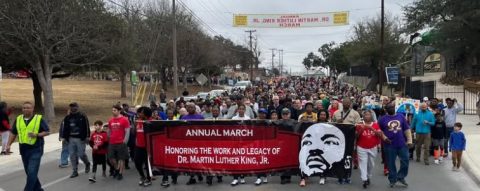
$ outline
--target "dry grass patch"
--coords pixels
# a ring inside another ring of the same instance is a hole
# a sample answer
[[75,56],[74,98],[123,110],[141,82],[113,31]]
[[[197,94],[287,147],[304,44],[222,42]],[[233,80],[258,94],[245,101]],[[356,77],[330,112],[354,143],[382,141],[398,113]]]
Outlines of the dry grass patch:
[[[131,100],[130,95],[131,88],[129,84],[127,87],[127,98],[120,98],[120,82],[116,81],[79,80],[53,79],[54,100],[56,116],[55,120],[50,125],[52,132],[57,132],[61,121],[65,116],[69,103],[76,102],[80,105],[80,110],[85,113],[86,113],[91,123],[96,120],[100,120],[105,121],[109,119],[111,115],[111,106],[118,102],[130,104]],[[33,101],[33,85],[31,79],[4,79],[0,84],[1,100],[7,102],[9,106],[13,106],[16,108],[11,118],[12,119],[21,112],[21,104],[26,101]],[[190,94],[195,94],[203,89],[198,86],[188,86]],[[169,86],[167,93],[169,100],[173,95],[173,89]],[[156,95],[158,99],[160,85],[158,85]],[[144,102],[147,102],[147,95],[145,95]],[[209,91],[208,88],[203,88],[204,91]],[[148,91],[144,94],[148,94]]]

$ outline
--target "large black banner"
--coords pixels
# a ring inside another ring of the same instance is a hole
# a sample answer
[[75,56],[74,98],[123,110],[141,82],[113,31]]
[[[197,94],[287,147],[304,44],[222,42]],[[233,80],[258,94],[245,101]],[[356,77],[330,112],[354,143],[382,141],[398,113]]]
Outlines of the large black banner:
[[321,174],[332,177],[342,177],[349,176],[351,169],[353,146],[355,135],[354,126],[345,124],[299,123],[293,120],[285,121],[254,120],[242,121],[223,120],[211,121],[157,121],[145,122],[145,131],[149,156],[152,166],[161,169],[179,172],[192,173],[219,174],[244,174],[271,173],[288,171],[313,176]]

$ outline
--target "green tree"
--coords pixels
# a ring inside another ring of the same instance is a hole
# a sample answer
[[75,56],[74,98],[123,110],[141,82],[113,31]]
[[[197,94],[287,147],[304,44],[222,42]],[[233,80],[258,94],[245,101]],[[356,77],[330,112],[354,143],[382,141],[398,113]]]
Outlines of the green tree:
[[320,54],[319,60],[320,62],[320,66],[327,68],[327,67],[330,68],[330,75],[338,75],[339,73],[348,71],[350,65],[345,54],[345,51],[346,43],[338,45],[334,42],[330,42],[323,45],[318,50]]
[[321,61],[320,57],[316,55],[312,52],[308,53],[307,57],[305,57],[302,63],[307,70],[309,70],[313,67],[316,67],[321,65]]
[[[370,90],[375,90],[376,83],[378,85],[379,66],[381,55],[381,19],[379,15],[376,18],[364,20],[353,26],[353,35],[350,40],[344,43],[344,52],[343,52],[351,63],[356,63],[357,65],[366,66],[372,71],[371,75],[372,79],[366,88]],[[407,46],[401,36],[401,29],[397,19],[387,15],[385,18],[384,39],[384,52],[383,57],[385,66],[397,64],[406,46]]]
[[457,68],[465,74],[464,76],[470,76],[474,75],[474,71],[472,65],[479,63],[480,57],[480,1],[476,0],[420,0],[404,7],[404,13],[406,20],[406,28],[405,32],[411,34],[423,29],[432,29],[432,35],[430,41],[432,46],[448,57],[456,58]]

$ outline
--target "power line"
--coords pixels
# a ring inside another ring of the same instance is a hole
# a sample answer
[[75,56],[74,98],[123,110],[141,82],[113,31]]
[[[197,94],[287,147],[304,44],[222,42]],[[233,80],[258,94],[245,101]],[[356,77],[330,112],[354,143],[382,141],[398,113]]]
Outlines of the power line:
[[[268,47],[272,47],[271,45],[262,39],[260,37],[259,39],[257,34],[257,40],[257,41],[261,43],[265,46]],[[233,16],[233,12],[229,9],[223,4],[222,0],[220,0],[218,4],[216,5],[219,5],[223,7],[227,12],[232,13],[232,17]],[[218,9],[217,8],[215,5],[215,2],[214,4],[213,2],[212,7],[214,7],[214,9]],[[200,3],[201,2],[203,2],[199,0],[195,0]],[[230,23],[232,21],[228,21],[228,19],[226,23]],[[240,31],[242,30],[240,29],[236,28]],[[210,10],[214,11],[213,9]],[[214,17],[216,17],[215,14]],[[232,25],[227,25],[230,26]],[[220,10],[219,8],[218,10]]]
[[[228,24],[224,25],[222,22],[227,21],[224,23],[228,23],[232,22],[224,19],[226,18],[220,16],[220,18],[218,18],[218,16],[211,14],[217,10],[221,11],[222,10],[215,6],[215,3],[211,4],[211,6],[208,6],[208,4],[204,4],[203,1],[201,1],[197,0],[196,2],[206,10],[211,11],[213,12],[208,15],[215,17],[218,20],[216,21],[223,20],[219,24],[224,28],[227,30],[229,30],[230,29],[223,26],[232,26]],[[261,43],[265,46],[268,47],[273,47],[268,43],[266,42],[262,39],[258,38],[258,36],[256,37],[257,41]],[[226,11],[231,13],[232,11],[227,8],[220,0],[218,4],[223,7]],[[241,31],[241,29],[237,28],[239,31]],[[223,19],[220,19],[221,18]]]
[[[202,25],[208,30],[216,36],[223,36],[216,31],[210,26],[206,23],[187,6],[180,0],[178,0],[178,2],[185,10],[189,11],[192,16],[193,17]],[[249,52],[251,51],[246,51],[235,49],[228,47],[223,46],[225,47],[223,48],[231,49],[229,50],[240,52]]]

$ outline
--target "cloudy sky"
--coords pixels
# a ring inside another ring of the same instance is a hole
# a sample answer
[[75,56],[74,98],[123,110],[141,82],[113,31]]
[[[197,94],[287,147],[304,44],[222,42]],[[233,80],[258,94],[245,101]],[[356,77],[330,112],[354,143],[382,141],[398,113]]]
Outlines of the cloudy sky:
[[[251,28],[237,28],[232,26],[233,14],[267,14],[302,13],[313,13],[343,11],[349,11],[350,15],[349,20],[349,25],[343,26],[312,28],[298,28],[294,29],[284,28],[257,28],[256,34],[259,40],[259,45],[262,52],[262,66],[271,67],[271,52],[270,48],[284,49],[284,68],[293,72],[301,72],[305,70],[301,62],[308,52],[317,51],[322,44],[332,41],[339,43],[346,41],[351,36],[351,26],[364,19],[374,17],[380,13],[381,0],[176,0],[182,2],[192,10],[204,23],[205,31],[213,35],[221,35],[229,38],[237,43],[246,45],[248,35],[245,31]],[[385,12],[397,17],[401,18],[403,14],[401,10],[403,6],[414,1],[412,0],[385,0]],[[275,62],[278,63],[278,57],[275,57]]]

